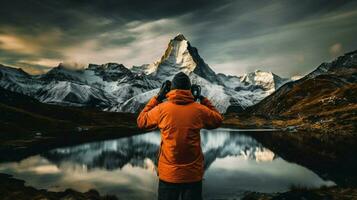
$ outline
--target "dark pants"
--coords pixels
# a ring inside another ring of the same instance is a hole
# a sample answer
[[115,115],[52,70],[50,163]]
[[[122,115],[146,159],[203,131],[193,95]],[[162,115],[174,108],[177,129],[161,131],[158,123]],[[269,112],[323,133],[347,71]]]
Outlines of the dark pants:
[[202,181],[195,182],[189,183],[170,183],[160,180],[159,179],[158,200],[202,200]]

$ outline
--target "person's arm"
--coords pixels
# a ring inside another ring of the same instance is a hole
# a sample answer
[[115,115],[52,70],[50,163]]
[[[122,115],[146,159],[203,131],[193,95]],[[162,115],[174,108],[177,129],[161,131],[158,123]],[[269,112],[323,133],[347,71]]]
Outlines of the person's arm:
[[150,129],[157,128],[160,116],[159,106],[158,108],[158,106],[160,102],[158,101],[156,96],[152,98],[151,98],[139,115],[137,119],[137,124],[140,129]]
[[171,82],[167,80],[167,81],[163,82],[163,83],[156,97],[151,98],[139,115],[137,119],[137,124],[139,128],[144,129],[150,129],[157,128],[159,122],[160,116],[160,110],[158,104],[162,103],[162,101],[166,98],[166,94],[170,91],[171,87]]
[[221,124],[223,120],[223,118],[221,114],[219,112],[208,99],[204,97],[204,98],[201,99],[201,104],[205,106],[203,112],[203,119],[204,128],[207,129],[213,129],[218,128]]

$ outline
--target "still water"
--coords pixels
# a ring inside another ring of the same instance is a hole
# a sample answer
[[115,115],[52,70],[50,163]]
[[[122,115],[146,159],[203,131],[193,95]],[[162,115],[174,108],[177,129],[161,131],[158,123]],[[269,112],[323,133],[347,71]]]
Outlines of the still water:
[[[121,199],[140,200],[153,199],[157,198],[157,188],[158,180],[155,170],[155,161],[160,142],[160,132],[152,132],[125,138],[91,143],[63,148],[58,148],[42,154],[29,157],[18,162],[0,163],[0,172],[11,174],[17,178],[25,180],[27,185],[57,191],[61,191],[67,188],[71,188],[84,192],[92,188],[96,189],[102,194],[115,194]],[[267,193],[288,191],[291,186],[314,187],[335,185],[332,181],[324,180],[310,170],[302,166],[286,161],[251,137],[243,134],[238,130],[228,129],[218,129],[214,130],[201,130],[202,147],[205,157],[205,174],[203,184],[204,199],[239,199],[246,191],[269,192]]]

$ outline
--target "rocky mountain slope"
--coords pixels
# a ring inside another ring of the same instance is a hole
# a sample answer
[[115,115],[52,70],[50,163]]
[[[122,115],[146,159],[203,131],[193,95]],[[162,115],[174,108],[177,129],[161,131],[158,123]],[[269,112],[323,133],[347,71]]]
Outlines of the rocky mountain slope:
[[329,130],[339,130],[340,133],[347,132],[357,132],[357,50],[346,54],[329,63],[323,63],[312,72],[299,80],[285,84],[272,94],[257,104],[247,109],[248,112],[257,116],[263,116],[263,118],[288,120],[290,124],[299,126],[328,131]]
[[221,74],[216,74],[204,61],[200,56],[197,49],[191,45],[189,41],[182,35],[178,35],[170,41],[164,54],[158,61],[148,65],[136,66],[129,69],[121,64],[113,63],[108,63],[100,65],[94,64],[89,64],[88,68],[80,69],[73,69],[69,66],[60,64],[45,74],[39,75],[30,75],[22,70],[0,65],[0,86],[11,91],[31,96],[45,103],[69,106],[92,107],[97,107],[103,110],[118,112],[138,112],[151,97],[156,94],[162,82],[166,80],[170,80],[177,72],[182,71],[189,75],[193,83],[200,84],[202,88],[203,95],[209,97],[222,113],[226,111],[229,106],[235,110],[240,110],[257,103],[265,97],[273,92],[283,84],[289,81],[289,79],[284,79],[270,72],[263,72],[258,70],[240,77]]

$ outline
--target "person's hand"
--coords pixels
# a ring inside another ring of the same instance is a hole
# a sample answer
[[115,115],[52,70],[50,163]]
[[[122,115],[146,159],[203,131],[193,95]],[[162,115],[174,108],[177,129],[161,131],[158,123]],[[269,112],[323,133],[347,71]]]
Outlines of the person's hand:
[[158,94],[157,95],[157,99],[160,103],[161,102],[166,98],[166,94],[171,90],[171,82],[168,80],[166,80],[162,85]]
[[200,101],[204,99],[204,98],[201,94],[201,86],[196,84],[193,84],[191,87],[191,92],[194,97],[194,99],[195,101],[200,100]]

